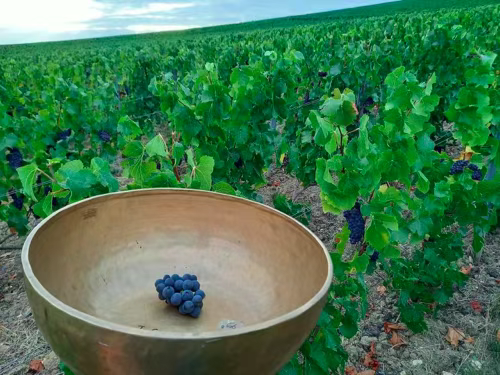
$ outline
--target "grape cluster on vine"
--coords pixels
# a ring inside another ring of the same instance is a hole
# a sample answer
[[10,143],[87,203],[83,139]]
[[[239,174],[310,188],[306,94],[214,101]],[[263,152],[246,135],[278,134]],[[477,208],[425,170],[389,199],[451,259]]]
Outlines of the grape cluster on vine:
[[473,173],[472,174],[472,179],[478,181],[482,180],[482,174],[477,165],[473,164],[466,160],[461,160],[454,162],[450,170],[450,174],[453,175],[463,173],[464,169],[466,168],[470,169]]
[[6,157],[10,167],[14,169],[16,169],[22,166],[23,162],[23,158],[22,154],[18,148],[12,148],[11,150],[10,148],[10,153]]
[[357,204],[350,210],[344,211],[343,214],[346,219],[348,224],[348,228],[350,232],[349,239],[351,244],[355,244],[361,241],[364,235],[365,229],[365,222],[362,216],[359,203],[355,203]]
[[12,189],[10,193],[13,203],[14,207],[18,209],[18,210],[22,210],[24,202],[24,195],[22,194],[17,195]]
[[72,132],[71,129],[67,129],[60,132],[57,135],[57,140],[65,140],[70,136]]
[[199,317],[201,313],[205,296],[204,291],[200,289],[200,285],[196,275],[184,274],[181,278],[177,273],[171,276],[167,274],[161,279],[156,280],[155,285],[160,300],[165,300],[167,304],[176,307],[181,315],[189,315],[195,318]]
[[98,132],[98,136],[100,140],[106,143],[111,141],[111,137],[109,133],[105,131],[101,130],[99,131]]

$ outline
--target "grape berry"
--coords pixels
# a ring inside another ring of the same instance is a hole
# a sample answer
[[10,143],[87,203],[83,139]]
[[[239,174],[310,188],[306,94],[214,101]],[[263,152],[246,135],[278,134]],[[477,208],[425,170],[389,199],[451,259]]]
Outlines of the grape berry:
[[173,274],[172,276],[166,275],[161,279],[156,280],[155,287],[160,300],[165,300],[166,303],[172,306],[177,307],[180,314],[185,315],[189,315],[195,318],[200,316],[203,305],[203,300],[205,297],[205,293],[200,289],[200,285],[196,275],[185,274],[181,277],[177,274]]
[[348,228],[350,232],[349,239],[351,244],[355,244],[361,241],[364,235],[365,227],[365,222],[362,216],[359,203],[355,203],[357,204],[350,210],[344,211],[343,214],[346,219],[348,224]]
[[464,160],[460,160],[455,162],[452,166],[450,170],[450,174],[453,175],[462,173],[466,167],[472,171],[472,179],[478,181],[482,180],[482,175],[480,170],[479,170],[478,166],[469,163],[469,161]]

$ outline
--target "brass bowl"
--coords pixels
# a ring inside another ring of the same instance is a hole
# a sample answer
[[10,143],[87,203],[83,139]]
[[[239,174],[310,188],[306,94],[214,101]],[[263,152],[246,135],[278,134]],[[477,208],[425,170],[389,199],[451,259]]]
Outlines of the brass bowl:
[[[267,206],[236,197],[209,192],[184,189],[146,189],[96,196],[68,206],[51,215],[33,230],[24,244],[22,258],[27,294],[38,326],[57,355],[78,375],[186,374],[249,375],[275,374],[289,359],[312,330],[324,305],[332,277],[332,265],[326,249],[317,237],[297,221]],[[174,309],[158,299],[153,282],[166,273],[192,273],[197,275],[207,295],[201,316],[197,319],[181,315]],[[222,320],[240,320],[244,326],[234,329],[219,329]]]

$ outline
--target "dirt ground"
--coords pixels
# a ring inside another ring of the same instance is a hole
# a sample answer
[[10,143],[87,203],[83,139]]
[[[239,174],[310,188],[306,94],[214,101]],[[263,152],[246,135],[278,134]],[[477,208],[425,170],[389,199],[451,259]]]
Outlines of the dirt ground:
[[[366,369],[363,360],[373,341],[377,360],[381,363],[376,375],[500,375],[500,338],[496,338],[500,325],[500,230],[486,237],[485,248],[479,257],[473,255],[471,249],[467,250],[468,255],[464,261],[464,266],[472,265],[471,277],[465,288],[457,293],[449,305],[435,316],[428,318],[429,330],[420,334],[413,334],[408,330],[399,331],[406,344],[395,347],[387,341],[391,338],[384,331],[384,322],[399,322],[396,306],[396,295],[387,291],[383,293],[378,287],[382,285],[384,275],[375,273],[366,279],[370,290],[369,311],[357,336],[345,342],[350,358],[350,365],[361,371]],[[19,248],[23,242],[23,238],[11,237],[5,223],[0,223],[0,248],[10,248],[0,250],[0,375],[17,375],[26,374],[31,360],[42,360],[45,368],[41,375],[62,374],[58,369],[59,361],[36,328],[23,287]],[[269,185],[260,190],[266,204],[271,204],[273,195],[278,192],[294,198],[297,202],[308,203],[311,208],[310,229],[329,247],[334,235],[344,224],[344,217],[323,213],[319,199],[319,189],[313,186],[303,190],[298,181],[276,168],[269,173]],[[463,332],[468,340],[461,340],[457,348],[453,347],[445,338],[449,328],[455,328]]]

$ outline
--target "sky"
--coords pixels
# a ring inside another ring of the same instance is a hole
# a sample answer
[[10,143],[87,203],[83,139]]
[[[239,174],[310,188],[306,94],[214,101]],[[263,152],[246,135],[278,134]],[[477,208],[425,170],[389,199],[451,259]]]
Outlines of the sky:
[[311,13],[382,3],[391,0],[219,0],[174,0],[170,1],[118,0],[0,0],[0,44],[12,44],[75,39],[172,30],[181,30],[193,28]]

